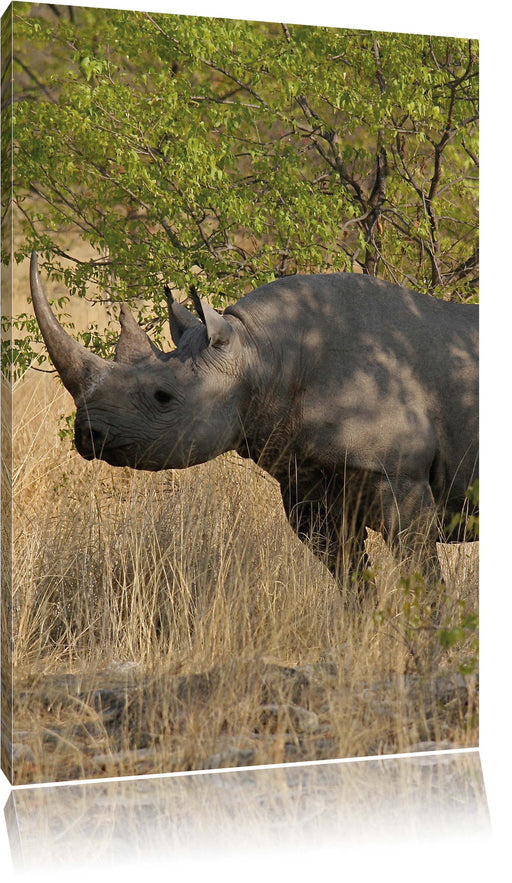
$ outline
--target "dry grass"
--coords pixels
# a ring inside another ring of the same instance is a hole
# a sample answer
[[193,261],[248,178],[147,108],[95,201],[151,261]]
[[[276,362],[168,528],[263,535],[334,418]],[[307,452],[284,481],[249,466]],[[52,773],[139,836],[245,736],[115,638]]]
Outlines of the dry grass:
[[[323,567],[294,536],[285,521],[276,484],[254,465],[229,454],[209,464],[180,472],[145,474],[84,461],[58,436],[59,416],[70,411],[70,400],[53,377],[32,373],[15,390],[14,587],[15,757],[16,783],[100,776],[399,752],[425,742],[463,746],[477,744],[475,680],[457,675],[459,665],[472,660],[474,635],[446,650],[440,645],[438,625],[457,625],[462,615],[476,609],[476,574],[461,561],[447,576],[447,586],[434,603],[423,586],[400,587],[397,565],[374,536],[372,552],[377,584],[361,602],[350,584],[341,592]],[[474,560],[474,547],[462,546],[462,552]]]

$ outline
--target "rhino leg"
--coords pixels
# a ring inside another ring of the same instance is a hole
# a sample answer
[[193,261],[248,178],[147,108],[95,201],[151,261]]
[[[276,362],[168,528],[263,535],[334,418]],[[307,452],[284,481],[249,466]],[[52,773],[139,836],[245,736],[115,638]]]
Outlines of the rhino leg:
[[412,568],[420,571],[429,583],[435,583],[441,580],[441,571],[436,545],[439,535],[439,522],[437,508],[428,481],[412,481],[402,477],[392,479],[386,477],[380,481],[379,494],[381,503],[382,521],[380,527],[385,540],[400,559],[409,561]]
[[368,484],[360,473],[348,470],[341,476],[316,470],[303,470],[299,476],[281,482],[281,492],[285,511],[292,528],[297,535],[324,563],[340,584],[355,573],[369,567],[365,550],[366,526],[368,522]]
[[382,533],[387,543],[399,558],[409,561],[413,568],[421,571],[428,582],[436,583],[441,577],[440,566],[436,549],[436,542],[439,534],[436,508],[428,482],[414,482],[404,478],[393,479],[370,472],[346,468],[340,475],[326,475],[319,471],[308,471],[307,477],[281,483],[281,490],[284,507],[290,524],[297,535],[326,565],[341,586],[354,575],[367,568],[369,563],[365,550],[366,526]]

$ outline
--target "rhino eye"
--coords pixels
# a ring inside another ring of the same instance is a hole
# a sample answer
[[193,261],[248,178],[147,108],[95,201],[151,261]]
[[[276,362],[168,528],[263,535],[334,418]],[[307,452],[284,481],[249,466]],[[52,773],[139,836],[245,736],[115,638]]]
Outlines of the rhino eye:
[[172,400],[172,396],[166,391],[161,389],[157,389],[154,394],[155,400],[160,404],[168,404]]

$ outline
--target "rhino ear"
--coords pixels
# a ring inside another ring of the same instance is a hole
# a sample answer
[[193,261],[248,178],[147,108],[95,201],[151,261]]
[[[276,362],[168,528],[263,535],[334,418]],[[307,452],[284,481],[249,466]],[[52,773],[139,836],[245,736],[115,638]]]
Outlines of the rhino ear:
[[126,304],[122,302],[120,313],[121,333],[117,343],[114,361],[123,364],[134,364],[145,361],[150,361],[164,357],[164,355],[152,342],[148,336],[138,324]]
[[233,334],[233,330],[231,325],[223,316],[218,313],[205,301],[201,301],[202,308],[209,341],[211,346],[224,346],[229,343]]
[[195,309],[202,323],[205,324],[205,319],[202,301],[201,300],[194,285],[189,286],[189,293],[193,303]]
[[183,334],[187,329],[201,324],[200,320],[194,316],[181,304],[175,301],[169,287],[165,285],[165,292],[168,308],[170,329],[173,342],[177,346]]

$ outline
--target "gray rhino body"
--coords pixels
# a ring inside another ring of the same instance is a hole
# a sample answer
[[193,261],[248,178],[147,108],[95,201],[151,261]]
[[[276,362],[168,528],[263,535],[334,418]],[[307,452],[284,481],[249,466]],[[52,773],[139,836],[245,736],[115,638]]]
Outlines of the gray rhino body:
[[167,354],[157,350],[124,306],[121,313],[122,331],[113,363],[98,358],[69,338],[53,317],[43,294],[34,255],[31,276],[34,307],[52,360],[76,403],[75,441],[79,453],[87,459],[100,458],[113,465],[151,470],[186,468],[231,450],[254,460],[279,481],[285,511],[294,530],[318,552],[335,574],[349,561],[357,567],[366,526],[379,530],[392,545],[407,535],[410,547],[421,541],[434,550],[440,511],[449,516],[462,509],[466,490],[476,476],[478,449],[478,307],[448,303],[366,276],[350,273],[284,277],[251,292],[220,315],[206,304],[199,305],[203,322],[169,298],[171,332],[177,348]]

